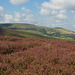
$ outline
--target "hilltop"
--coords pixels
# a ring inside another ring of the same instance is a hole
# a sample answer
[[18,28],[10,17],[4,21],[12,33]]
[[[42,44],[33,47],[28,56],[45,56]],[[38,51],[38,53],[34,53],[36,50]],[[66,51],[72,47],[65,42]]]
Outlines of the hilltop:
[[73,40],[75,40],[75,32],[65,29],[56,27],[54,28],[45,27],[41,26],[37,26],[32,24],[24,24],[20,23],[16,24],[10,23],[12,24],[0,24],[0,28],[4,28],[11,29],[19,31],[28,32],[34,34],[45,36],[49,37],[50,36],[60,39]]
[[[0,28],[0,36],[15,36],[25,38],[40,38],[49,39],[53,39],[53,37],[46,36],[38,34],[31,33],[29,32],[19,31],[11,29],[4,28]],[[54,37],[54,39],[55,39],[55,38]]]

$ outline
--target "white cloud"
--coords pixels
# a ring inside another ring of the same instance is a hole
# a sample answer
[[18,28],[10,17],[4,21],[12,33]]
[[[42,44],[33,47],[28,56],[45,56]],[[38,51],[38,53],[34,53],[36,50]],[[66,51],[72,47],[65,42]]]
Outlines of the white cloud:
[[75,0],[49,0],[51,1],[42,3],[42,7],[46,8],[55,9],[64,9],[75,10]]
[[30,13],[32,12],[28,9],[24,7],[22,7],[22,10],[26,13]]
[[61,20],[56,20],[56,24],[57,23],[61,22]]
[[29,0],[10,0],[10,2],[14,5],[19,5],[24,3],[28,1]]
[[22,16],[19,12],[15,12],[15,18],[21,18]]
[[60,14],[56,15],[57,18],[62,19],[66,19],[67,17],[67,16],[63,14]]
[[58,11],[54,10],[50,13],[53,15],[57,15],[58,13]]
[[5,12],[3,7],[1,5],[0,8],[0,23],[6,23],[13,22],[13,16],[9,14],[6,14],[7,11]]
[[21,13],[17,12],[16,12],[14,14],[14,21],[17,22],[21,22],[23,20],[24,14],[22,15]]
[[34,18],[33,14],[29,14],[31,15],[26,15],[26,18],[24,20],[25,22],[30,23],[34,22],[34,20],[33,16]]
[[63,5],[64,0],[50,0],[52,1],[42,3],[41,7],[40,14],[45,15],[51,15],[55,16],[58,15],[57,18],[58,16],[61,20],[61,18],[66,18],[65,13],[66,15],[66,10],[62,8],[64,7],[60,6]]
[[8,14],[5,14],[4,22],[7,23],[12,22],[13,18],[13,16]]
[[4,14],[0,14],[0,23],[5,21],[3,21],[5,17],[5,15]]
[[[29,9],[28,9],[24,7],[21,9],[25,12],[14,12],[13,15],[9,14],[5,13],[7,12],[1,11],[0,12],[0,23],[9,23],[13,22],[20,23],[18,22],[22,23],[20,22],[27,23],[33,23],[34,21],[34,16]],[[3,10],[1,6],[0,8],[2,10]]]
[[42,5],[44,8],[57,9],[61,9],[63,7],[61,5],[63,4],[63,0],[50,0],[52,1],[42,3]]
[[1,5],[0,7],[0,22],[3,22],[4,18],[4,9]]
[[[43,15],[45,15],[44,19],[45,18],[44,22],[45,21],[47,21],[46,25],[52,25],[50,24],[61,23],[67,19],[67,13],[66,9],[63,8],[64,0],[50,0],[49,2],[45,1],[46,2],[42,3],[40,10],[40,14]],[[60,25],[62,24],[59,24]],[[58,25],[58,24],[57,24],[57,25]]]
[[49,15],[50,14],[50,10],[43,8],[42,8],[40,12],[42,15]]
[[75,14],[75,11],[73,10],[71,10],[72,14]]
[[65,9],[74,10],[75,10],[75,0],[63,0],[64,2],[63,8]]
[[3,11],[4,8],[1,6],[0,7],[0,11]]
[[75,27],[75,25],[71,25],[74,27]]
[[32,23],[34,21],[34,17],[33,14],[29,13],[31,14],[27,13],[23,13],[15,12],[14,16],[14,20],[15,22],[19,22]]
[[65,14],[66,12],[66,10],[60,10],[60,14],[61,13]]

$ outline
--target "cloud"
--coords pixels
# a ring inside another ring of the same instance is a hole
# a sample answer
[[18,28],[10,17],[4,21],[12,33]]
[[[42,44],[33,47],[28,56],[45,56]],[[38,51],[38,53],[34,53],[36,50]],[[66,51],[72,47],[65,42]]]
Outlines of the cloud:
[[33,14],[29,13],[23,13],[15,12],[14,17],[14,21],[17,22],[21,22],[28,23],[32,23],[34,21],[34,17]]
[[4,9],[1,5],[0,7],[0,22],[3,22],[4,18]]
[[3,21],[5,16],[4,14],[0,14],[0,23],[5,22]]
[[71,25],[74,27],[75,27],[75,25]]
[[[0,23],[12,23],[13,22],[20,23],[18,22],[22,23],[20,22],[25,23],[33,23],[34,21],[34,16],[30,10],[24,7],[20,8],[22,9],[22,12],[16,12],[16,10],[13,14],[13,15],[8,13],[8,15],[6,10],[6,12],[4,11],[0,11]],[[4,8],[0,7],[1,10],[4,10],[2,9]],[[23,13],[23,11],[24,11],[24,12]]]
[[41,6],[40,10],[40,14],[47,16],[47,15],[50,16],[48,15],[52,16],[52,15],[57,17],[61,19],[63,18],[64,19],[68,16],[64,15],[66,14],[66,9],[63,9],[63,5],[62,7],[64,0],[50,0],[52,1],[42,3]]
[[15,22],[19,22],[23,21],[24,17],[25,19],[25,14],[22,13],[22,14],[18,12],[15,12],[14,15],[14,20]]
[[53,15],[57,15],[58,13],[58,11],[54,10],[50,13]]
[[[42,3],[42,7],[52,9],[60,9],[63,8],[59,5],[61,5],[61,0],[50,0],[52,1]],[[60,3],[59,4],[59,2],[60,2]],[[60,7],[59,8],[59,6],[60,6]]]
[[29,0],[10,0],[10,2],[14,5],[19,5],[24,3],[28,1]]
[[5,12],[3,7],[1,5],[0,8],[0,23],[8,23],[13,21],[13,16],[9,14],[6,14],[7,11]]
[[63,0],[64,2],[63,8],[66,9],[71,10],[75,10],[75,0]]
[[[41,21],[43,21],[43,23],[41,24],[48,26],[48,27],[51,26],[55,26],[53,25],[58,26],[56,25],[60,26],[64,26],[66,23],[68,17],[66,8],[64,8],[64,4],[63,6],[65,0],[51,0],[47,2],[48,1],[46,1],[41,4],[40,10],[40,14],[43,16]],[[43,19],[44,17],[44,21]]]
[[0,11],[3,11],[4,9],[1,5],[0,7]]
[[13,16],[9,14],[1,14],[0,19],[0,23],[9,23],[13,22]]
[[57,18],[62,19],[66,19],[67,17],[67,16],[63,14],[60,14],[56,15]]
[[57,23],[61,22],[61,20],[56,20],[56,24]]
[[43,8],[42,8],[40,12],[42,15],[49,15],[50,14],[50,10]]
[[18,12],[15,12],[15,18],[21,18],[22,16],[23,15]]
[[13,16],[8,14],[5,14],[4,22],[7,23],[14,21],[13,20]]
[[49,0],[51,1],[42,3],[42,7],[46,8],[55,9],[62,9],[71,10],[75,10],[75,0]]
[[20,8],[23,10],[21,11],[25,11],[23,13],[17,12],[14,13],[14,22],[19,22],[28,23],[32,23],[34,20],[34,16],[31,12],[31,10],[24,7]]
[[26,13],[30,13],[32,12],[28,9],[24,7],[22,7],[22,10]]

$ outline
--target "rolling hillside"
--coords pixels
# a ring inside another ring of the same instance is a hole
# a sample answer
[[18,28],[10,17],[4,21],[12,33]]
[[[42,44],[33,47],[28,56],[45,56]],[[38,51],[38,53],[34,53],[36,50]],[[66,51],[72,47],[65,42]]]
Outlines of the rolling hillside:
[[6,28],[15,30],[20,31],[31,33],[44,36],[50,36],[60,39],[71,40],[75,40],[75,32],[65,29],[56,27],[57,28],[51,28],[39,26],[34,25],[30,24],[20,24],[22,23],[16,24],[11,24],[13,23],[9,24],[0,24],[0,28]]
[[14,36],[26,38],[43,38],[52,39],[54,37],[50,37],[41,35],[28,32],[18,31],[10,29],[4,28],[0,28],[0,36]]

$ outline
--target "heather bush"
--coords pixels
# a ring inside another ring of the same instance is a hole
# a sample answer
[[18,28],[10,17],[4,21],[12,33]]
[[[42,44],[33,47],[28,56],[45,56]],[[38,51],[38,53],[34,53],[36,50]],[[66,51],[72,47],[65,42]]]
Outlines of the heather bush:
[[0,36],[0,75],[75,75],[75,41],[70,41],[58,40],[50,39],[52,40],[48,39],[38,39],[40,38],[35,39],[31,38],[26,38],[10,37],[4,37]]

